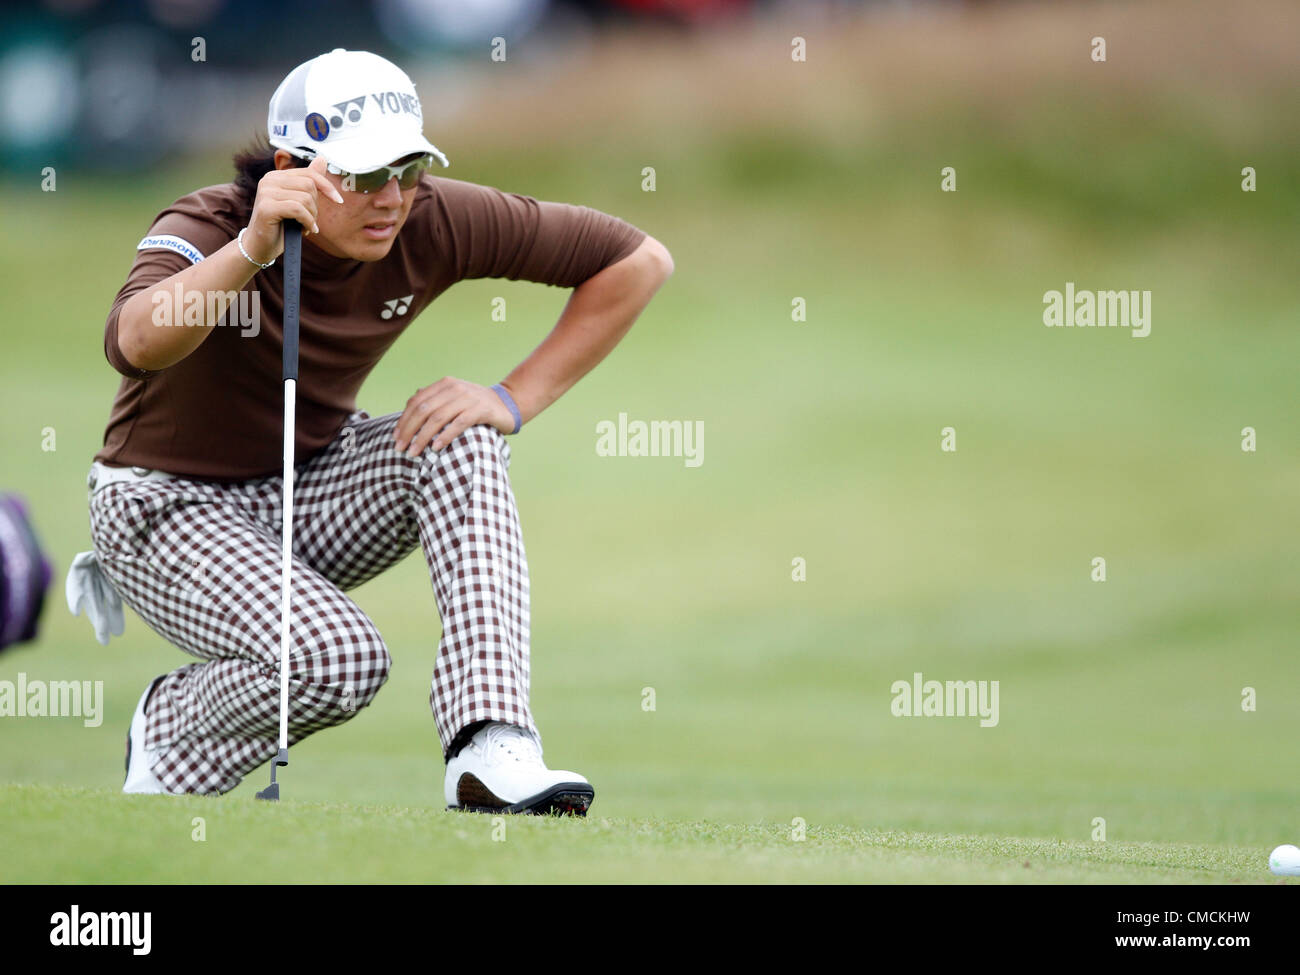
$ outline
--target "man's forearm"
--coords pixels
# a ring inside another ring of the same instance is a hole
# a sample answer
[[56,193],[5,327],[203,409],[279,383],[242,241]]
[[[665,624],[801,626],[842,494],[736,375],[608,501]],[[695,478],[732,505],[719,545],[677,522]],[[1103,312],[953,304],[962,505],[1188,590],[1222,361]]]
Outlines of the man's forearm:
[[[241,254],[234,240],[204,260],[134,295],[122,305],[118,319],[118,343],[123,356],[137,368],[157,371],[169,367],[192,353],[207,337],[228,306],[228,293],[241,291],[258,269]],[[192,327],[169,327],[183,324],[184,306],[177,307],[174,298],[178,285],[182,295],[198,293],[204,296],[201,307],[206,320],[210,307],[217,317]]]
[[535,417],[602,361],[625,335],[647,304],[673,271],[672,255],[657,241],[649,235],[632,254],[598,273],[574,289],[555,327],[541,344],[502,382],[518,405],[524,423]]

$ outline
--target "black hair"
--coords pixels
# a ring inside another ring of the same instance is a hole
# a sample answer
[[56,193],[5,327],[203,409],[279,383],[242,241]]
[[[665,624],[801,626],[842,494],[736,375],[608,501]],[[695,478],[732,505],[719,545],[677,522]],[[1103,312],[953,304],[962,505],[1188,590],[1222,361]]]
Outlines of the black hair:
[[[257,134],[246,147],[233,155],[232,160],[236,173],[234,184],[236,188],[245,198],[250,209],[255,198],[259,181],[267,173],[275,169],[275,154],[278,150],[270,145],[266,135]],[[297,168],[306,167],[310,161],[294,154],[292,165]]]

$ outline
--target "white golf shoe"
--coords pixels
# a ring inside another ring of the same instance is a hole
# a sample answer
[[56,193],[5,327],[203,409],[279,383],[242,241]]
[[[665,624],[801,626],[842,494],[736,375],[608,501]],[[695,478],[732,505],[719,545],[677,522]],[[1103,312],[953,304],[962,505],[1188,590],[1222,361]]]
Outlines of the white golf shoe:
[[584,776],[566,770],[550,770],[544,764],[539,744],[530,732],[522,728],[498,722],[491,722],[479,730],[447,765],[444,792],[448,808],[475,812],[585,815],[594,797],[594,789]]
[[155,686],[160,678],[156,678],[146,688],[139,701],[132,720],[127,738],[126,761],[126,776],[123,788],[123,793],[150,794],[169,794],[167,789],[152,771],[150,759],[154,753],[144,748],[145,726],[145,708]]

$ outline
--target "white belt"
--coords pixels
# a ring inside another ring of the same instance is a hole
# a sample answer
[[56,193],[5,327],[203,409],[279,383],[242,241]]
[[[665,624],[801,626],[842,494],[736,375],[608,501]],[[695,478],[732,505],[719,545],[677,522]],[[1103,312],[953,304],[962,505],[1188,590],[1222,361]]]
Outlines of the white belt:
[[93,463],[87,478],[87,485],[92,493],[110,484],[123,481],[138,482],[173,479],[178,476],[166,472],[137,467],[113,467],[97,461]]

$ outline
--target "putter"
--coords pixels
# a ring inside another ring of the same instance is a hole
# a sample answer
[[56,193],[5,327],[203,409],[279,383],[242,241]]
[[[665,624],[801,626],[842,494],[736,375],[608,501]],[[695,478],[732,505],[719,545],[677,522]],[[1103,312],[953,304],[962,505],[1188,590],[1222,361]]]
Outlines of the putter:
[[280,645],[280,686],[278,751],[271,768],[271,781],[267,788],[256,793],[256,799],[278,801],[281,795],[276,776],[277,768],[288,764],[288,682],[291,610],[291,548],[292,534],[296,383],[298,368],[300,283],[301,275],[301,226],[296,222],[284,222],[284,292],[282,368],[284,387],[283,456],[283,500]]

